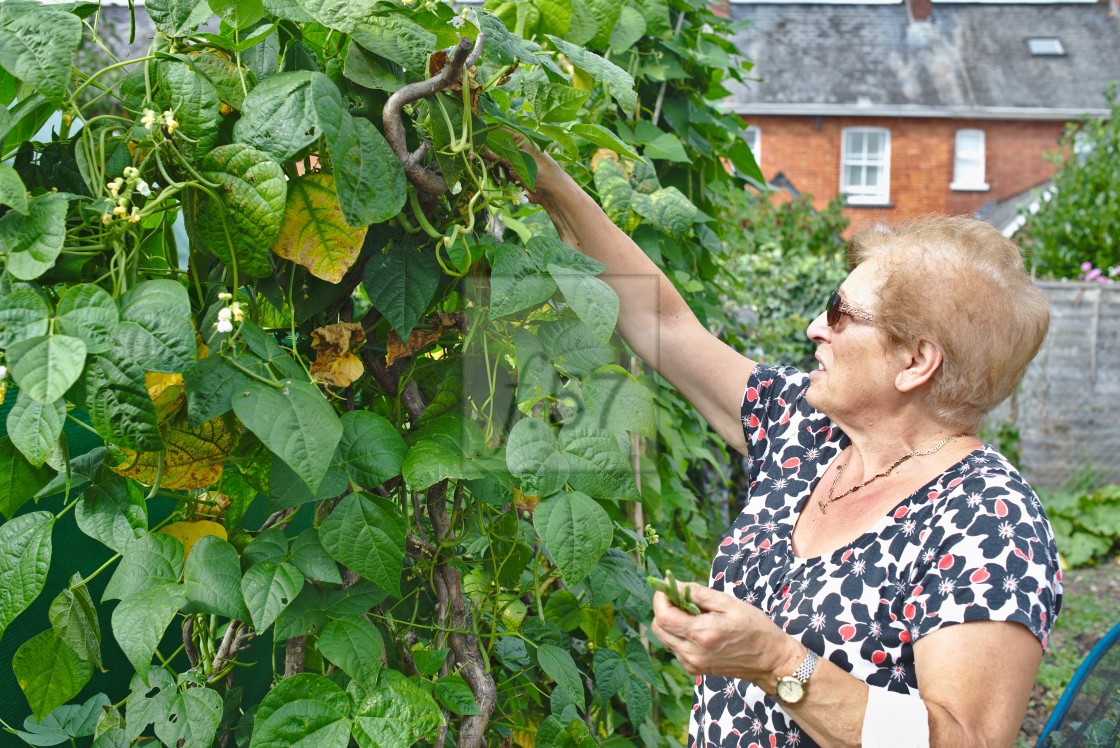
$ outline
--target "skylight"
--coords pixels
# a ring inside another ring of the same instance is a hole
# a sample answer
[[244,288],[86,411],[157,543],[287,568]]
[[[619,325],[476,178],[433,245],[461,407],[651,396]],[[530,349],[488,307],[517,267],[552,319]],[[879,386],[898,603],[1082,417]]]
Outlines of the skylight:
[[1065,55],[1064,47],[1060,39],[1055,37],[1032,37],[1027,40],[1031,54],[1035,56],[1061,56]]

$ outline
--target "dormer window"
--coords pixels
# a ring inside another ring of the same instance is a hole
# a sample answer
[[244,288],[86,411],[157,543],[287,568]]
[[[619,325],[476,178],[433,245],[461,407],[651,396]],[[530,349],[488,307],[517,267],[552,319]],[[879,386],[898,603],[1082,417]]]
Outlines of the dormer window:
[[1064,56],[1066,53],[1063,45],[1060,39],[1056,37],[1032,37],[1027,40],[1030,53],[1034,56]]

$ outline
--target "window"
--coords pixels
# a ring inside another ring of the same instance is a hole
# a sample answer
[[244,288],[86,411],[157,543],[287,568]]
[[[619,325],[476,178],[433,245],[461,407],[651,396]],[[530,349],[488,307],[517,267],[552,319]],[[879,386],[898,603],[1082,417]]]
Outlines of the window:
[[961,129],[956,131],[953,180],[949,189],[980,191],[988,190],[989,186],[985,181],[985,131],[977,129]]
[[744,133],[744,137],[745,141],[752,153],[756,163],[761,167],[761,146],[760,129],[756,126],[751,125],[747,127]]
[[1065,52],[1064,47],[1060,39],[1055,37],[1033,37],[1027,39],[1030,52],[1034,56],[1064,56]]
[[889,203],[890,131],[885,128],[846,128],[843,132],[841,163],[841,192],[847,195],[847,203],[853,205],[881,205]]

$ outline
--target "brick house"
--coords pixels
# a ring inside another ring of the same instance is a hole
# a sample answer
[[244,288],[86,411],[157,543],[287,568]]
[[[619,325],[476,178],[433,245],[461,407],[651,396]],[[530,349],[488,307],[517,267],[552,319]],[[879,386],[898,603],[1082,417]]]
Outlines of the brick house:
[[853,227],[885,217],[898,218],[933,212],[971,215],[1047,181],[1054,169],[1042,156],[1056,147],[1067,122],[1107,114],[1105,91],[1110,81],[1120,79],[1120,0],[1008,0],[998,3],[975,0],[857,0],[836,2],[731,0],[729,16],[751,24],[734,38],[738,46],[756,65],[752,73],[761,80],[734,92],[729,106],[750,124],[749,138],[764,175],[771,181],[780,175],[799,192],[812,194],[819,207],[844,192]]

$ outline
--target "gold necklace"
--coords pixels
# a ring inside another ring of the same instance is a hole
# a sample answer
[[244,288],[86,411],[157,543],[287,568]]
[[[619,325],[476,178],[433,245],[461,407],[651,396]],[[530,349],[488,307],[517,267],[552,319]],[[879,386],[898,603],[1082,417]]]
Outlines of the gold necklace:
[[838,496],[833,496],[837,484],[847,463],[838,467],[836,475],[830,487],[829,494],[827,501],[818,501],[822,514],[826,514],[829,505],[849,495],[878,479],[890,475],[892,471],[904,462],[916,456],[926,456],[937,452],[945,446],[949,441],[966,436],[966,432],[947,437],[931,449],[922,451],[912,451],[899,458],[883,471],[851,488]]

